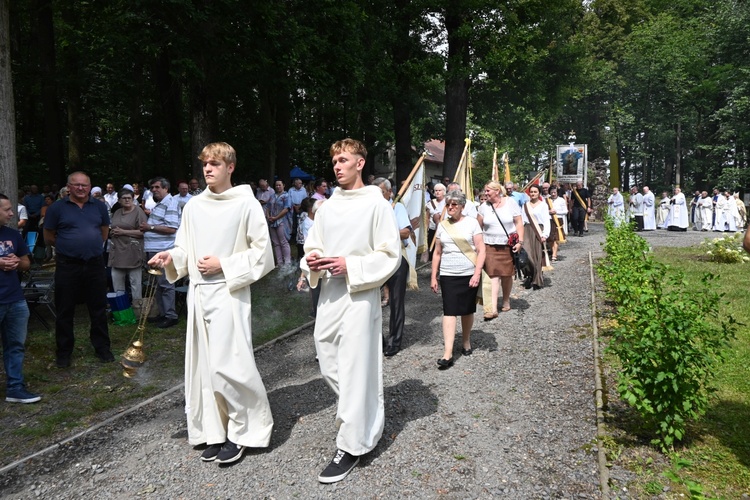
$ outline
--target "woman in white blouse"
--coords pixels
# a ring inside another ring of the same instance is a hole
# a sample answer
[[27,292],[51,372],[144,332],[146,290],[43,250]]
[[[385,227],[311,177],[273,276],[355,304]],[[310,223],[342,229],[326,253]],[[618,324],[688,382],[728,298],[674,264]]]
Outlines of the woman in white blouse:
[[536,290],[540,289],[544,284],[542,269],[544,265],[544,244],[549,236],[550,228],[550,218],[548,205],[540,198],[540,189],[538,185],[532,185],[529,189],[529,195],[530,199],[524,206],[522,210],[522,216],[524,223],[524,232],[526,236],[523,246],[528,254],[532,265],[534,269],[534,277],[530,280],[527,278],[524,284],[527,289],[532,287]]
[[[500,310],[504,312],[510,310],[510,296],[514,271],[514,266],[511,251],[518,252],[523,244],[524,231],[520,207],[513,199],[506,196],[506,191],[500,183],[492,181],[485,186],[486,203],[479,206],[477,220],[483,231],[483,240],[485,244],[486,254],[484,270],[491,279],[492,286],[491,291],[490,311],[485,312],[484,319],[491,320],[498,316],[497,305],[499,292],[502,288],[502,305]],[[508,234],[518,234],[519,242],[512,248],[508,246]]]
[[[549,191],[550,197],[552,201],[552,206],[554,213],[552,216],[558,219],[563,235],[567,235],[567,200],[557,195],[559,190],[555,187],[551,187]],[[552,253],[552,261],[556,261],[559,247],[558,239],[553,242]],[[557,224],[551,219],[551,231],[557,231]]]

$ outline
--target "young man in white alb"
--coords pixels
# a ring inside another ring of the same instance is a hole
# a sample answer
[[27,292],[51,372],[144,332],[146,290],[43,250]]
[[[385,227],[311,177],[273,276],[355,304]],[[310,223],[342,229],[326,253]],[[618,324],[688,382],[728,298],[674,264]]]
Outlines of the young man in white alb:
[[384,424],[384,403],[382,369],[382,317],[379,288],[398,268],[401,261],[401,244],[394,211],[384,198],[379,187],[365,185],[361,177],[367,153],[365,146],[360,141],[345,139],[334,143],[330,149],[335,176],[339,186],[317,212],[314,224],[305,243],[305,257],[301,262],[302,271],[308,274],[311,288],[322,286],[314,335],[317,354],[323,378],[338,396],[336,452],[332,460],[317,478],[321,483],[333,483],[344,479],[358,462],[360,457],[374,449],[382,435]]
[[240,459],[246,447],[267,447],[270,442],[273,421],[266,391],[256,366],[253,352],[251,322],[251,285],[273,269],[274,263],[263,209],[255,198],[249,185],[231,186],[231,175],[235,168],[236,154],[231,145],[221,142],[207,145],[200,155],[207,188],[185,205],[181,224],[176,234],[174,248],[156,254],[148,263],[153,266],[164,267],[170,283],[189,275],[187,339],[185,358],[185,383],[188,438],[191,445],[208,444],[200,460],[228,464]]

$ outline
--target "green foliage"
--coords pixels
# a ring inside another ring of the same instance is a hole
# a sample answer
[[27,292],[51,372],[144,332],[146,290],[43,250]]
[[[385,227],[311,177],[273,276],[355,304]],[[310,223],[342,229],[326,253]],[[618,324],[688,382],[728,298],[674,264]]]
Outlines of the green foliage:
[[701,244],[701,249],[704,251],[711,261],[723,263],[741,263],[750,262],[750,259],[742,247],[742,233],[734,233],[734,234],[722,237],[712,238],[706,238]]
[[693,465],[691,461],[677,457],[675,457],[671,468],[663,472],[663,476],[673,482],[684,485],[687,489],[690,496],[691,500],[701,500],[705,498],[702,485],[698,482],[688,479],[683,479],[680,474],[683,469],[686,469]]
[[712,380],[717,364],[723,360],[723,350],[734,336],[735,322],[731,316],[725,318],[718,315],[719,297],[711,274],[703,275],[698,293],[686,285],[684,274],[655,261],[645,240],[635,234],[630,226],[615,227],[610,219],[606,222],[607,236],[604,247],[607,256],[598,266],[599,274],[605,284],[607,296],[617,304],[617,325],[613,330],[609,349],[620,359],[622,366],[617,385],[620,396],[638,411],[655,437],[651,442],[666,451],[685,438],[687,423],[702,416],[708,407]]

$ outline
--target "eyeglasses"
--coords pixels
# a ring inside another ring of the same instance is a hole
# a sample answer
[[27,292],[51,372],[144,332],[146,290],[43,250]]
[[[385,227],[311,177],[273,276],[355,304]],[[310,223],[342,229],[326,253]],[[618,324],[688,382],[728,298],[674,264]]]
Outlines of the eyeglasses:
[[455,203],[446,203],[446,207],[455,207],[460,206],[460,204],[453,202]]
[[90,187],[90,184],[70,184],[69,182],[68,186],[73,187],[71,188],[84,189]]

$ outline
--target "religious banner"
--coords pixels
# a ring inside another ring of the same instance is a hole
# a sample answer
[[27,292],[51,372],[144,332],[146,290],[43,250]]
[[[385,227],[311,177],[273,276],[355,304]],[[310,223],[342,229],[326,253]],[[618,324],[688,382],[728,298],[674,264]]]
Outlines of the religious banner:
[[454,177],[454,182],[458,183],[466,197],[468,203],[474,201],[472,170],[472,156],[470,148],[471,144],[471,139],[467,138],[465,140],[465,147],[460,161]]
[[425,174],[424,159],[424,153],[417,162],[396,196],[394,203],[400,202],[405,206],[408,214],[413,232],[408,245],[405,250],[407,260],[410,266],[410,276],[408,282],[409,289],[418,289],[415,271],[417,256],[427,250],[427,212],[425,208]]
[[570,144],[568,145],[557,145],[557,180],[563,183],[575,183],[580,180],[586,183],[587,179],[586,167],[587,163],[587,144]]
[[493,160],[492,173],[491,180],[496,182],[499,181],[498,161],[497,160],[497,147],[495,147],[493,156]]

